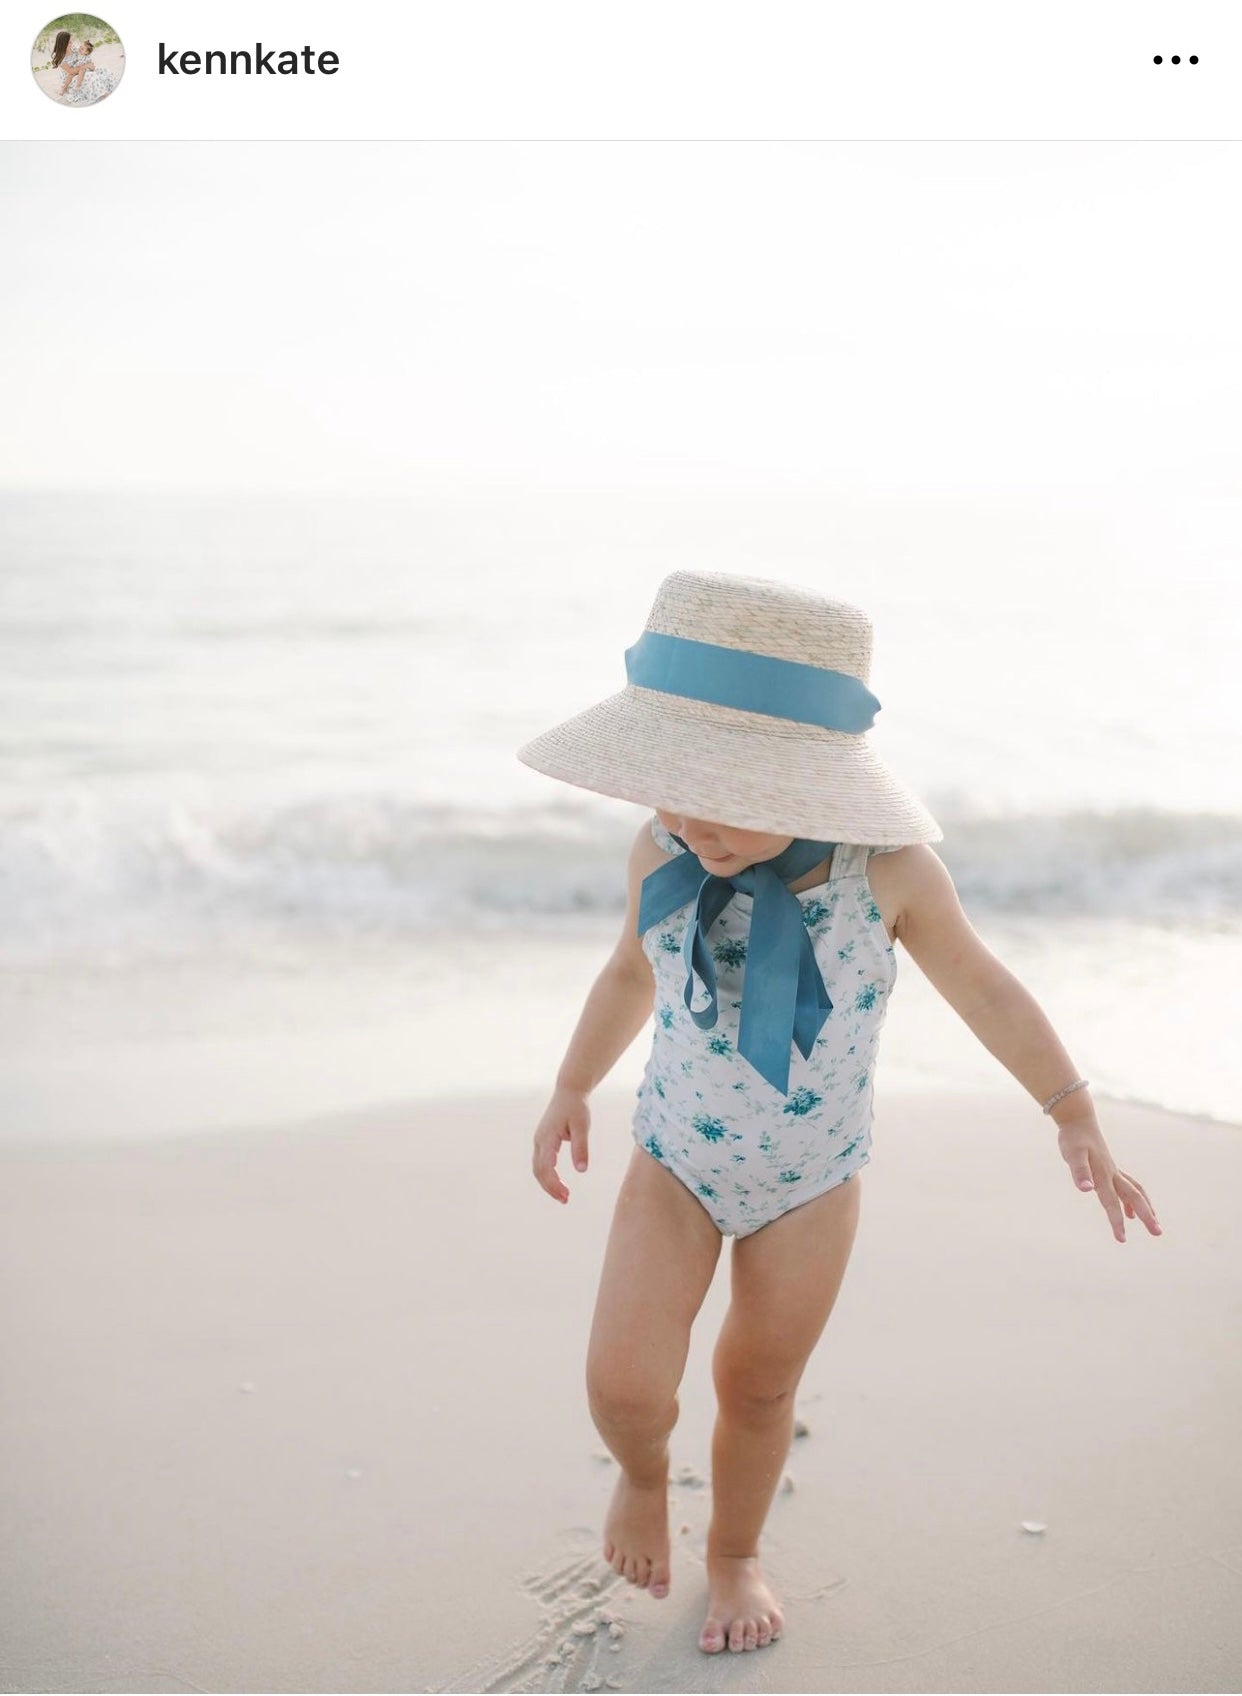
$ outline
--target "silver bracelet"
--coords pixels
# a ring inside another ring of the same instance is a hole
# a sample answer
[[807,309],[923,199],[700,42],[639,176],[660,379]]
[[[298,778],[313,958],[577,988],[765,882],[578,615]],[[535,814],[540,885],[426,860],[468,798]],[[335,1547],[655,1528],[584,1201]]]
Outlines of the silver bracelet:
[[1066,1096],[1078,1090],[1088,1087],[1088,1080],[1080,1078],[1066,1086],[1050,1097],[1048,1101],[1043,1104],[1042,1111],[1046,1114],[1050,1113],[1053,1106]]

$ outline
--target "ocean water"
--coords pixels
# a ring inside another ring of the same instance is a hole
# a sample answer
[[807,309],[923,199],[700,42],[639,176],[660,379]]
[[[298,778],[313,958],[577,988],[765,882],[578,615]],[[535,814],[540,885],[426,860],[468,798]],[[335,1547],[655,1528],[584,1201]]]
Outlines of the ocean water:
[[[924,796],[946,831],[940,851],[979,933],[1039,997],[1080,1067],[1101,1091],[1242,1121],[1242,1061],[1231,1028],[1242,960],[1242,503],[937,505],[789,496],[589,493],[363,500],[23,492],[0,496],[0,1121],[6,1136],[180,1129],[471,1087],[548,1086],[581,1002],[621,923],[625,850],[643,810],[556,784],[520,765],[513,752],[525,738],[623,685],[623,649],[638,636],[660,577],[680,565],[781,577],[859,602],[876,622],[877,751]],[[904,958],[883,1052],[895,1077],[1018,1089]],[[637,1081],[640,1042],[611,1081]]]

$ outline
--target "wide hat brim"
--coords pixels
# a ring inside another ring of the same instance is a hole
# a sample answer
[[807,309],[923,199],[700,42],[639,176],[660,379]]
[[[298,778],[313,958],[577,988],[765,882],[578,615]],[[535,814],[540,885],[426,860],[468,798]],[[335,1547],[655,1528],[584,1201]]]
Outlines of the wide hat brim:
[[689,704],[657,691],[631,685],[524,744],[516,755],[521,762],[551,777],[597,793],[730,826],[825,841],[888,847],[943,840],[943,833],[928,810],[874,753],[862,736],[721,708],[684,710]]

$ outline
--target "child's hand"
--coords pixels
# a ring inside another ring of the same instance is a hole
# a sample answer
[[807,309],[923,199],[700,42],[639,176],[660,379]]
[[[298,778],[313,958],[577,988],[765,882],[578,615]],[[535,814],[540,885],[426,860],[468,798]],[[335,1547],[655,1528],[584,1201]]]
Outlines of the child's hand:
[[1125,1242],[1124,1217],[1141,1219],[1153,1236],[1163,1233],[1143,1186],[1116,1167],[1093,1115],[1080,1120],[1072,1120],[1059,1130],[1058,1145],[1076,1183],[1081,1190],[1094,1189],[1111,1222],[1114,1235],[1119,1242]]
[[590,1114],[586,1096],[579,1092],[557,1088],[535,1131],[532,1167],[535,1178],[553,1199],[566,1203],[570,1194],[556,1170],[557,1156],[564,1141],[570,1141],[575,1170],[586,1171],[588,1162],[588,1137]]

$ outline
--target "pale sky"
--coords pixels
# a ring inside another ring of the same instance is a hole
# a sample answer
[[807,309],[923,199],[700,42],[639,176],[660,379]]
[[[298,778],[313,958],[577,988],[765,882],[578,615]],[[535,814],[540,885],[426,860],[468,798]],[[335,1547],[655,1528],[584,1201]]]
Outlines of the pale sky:
[[0,482],[9,487],[59,485],[401,493],[492,483],[546,488],[642,485],[961,493],[1106,488],[1209,495],[1237,493],[1242,462],[1242,278],[1233,213],[1242,187],[1242,146],[1228,143],[619,144],[103,143],[9,143],[0,148],[0,185],[7,250],[0,320]]

